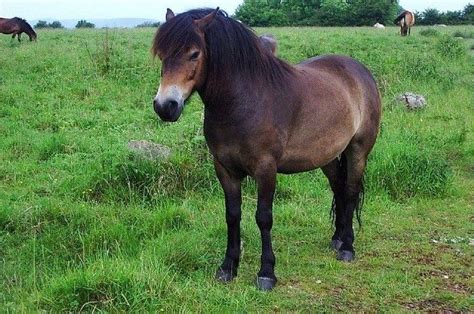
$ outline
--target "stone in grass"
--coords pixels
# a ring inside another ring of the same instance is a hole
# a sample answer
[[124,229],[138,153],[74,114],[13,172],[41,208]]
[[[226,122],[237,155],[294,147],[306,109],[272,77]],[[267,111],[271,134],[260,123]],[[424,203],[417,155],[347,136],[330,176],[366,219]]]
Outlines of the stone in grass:
[[414,93],[407,92],[397,97],[397,100],[404,103],[409,109],[420,109],[426,106],[426,99],[421,95],[414,94]]
[[133,140],[128,143],[128,148],[139,156],[146,159],[151,160],[164,160],[168,159],[171,153],[171,149],[169,147],[151,142],[143,140]]

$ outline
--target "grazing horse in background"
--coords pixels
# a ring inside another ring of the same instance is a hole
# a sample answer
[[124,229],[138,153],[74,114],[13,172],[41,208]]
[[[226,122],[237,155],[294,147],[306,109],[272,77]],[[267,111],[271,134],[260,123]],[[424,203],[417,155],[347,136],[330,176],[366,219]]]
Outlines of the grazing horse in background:
[[0,18],[0,33],[7,34],[12,34],[12,40],[17,36],[19,42],[21,42],[21,34],[26,33],[29,37],[30,41],[36,40],[37,36],[36,32],[33,29],[23,18],[15,17],[10,19],[4,18]]
[[344,56],[323,56],[309,59],[293,66],[276,57],[249,28],[228,16],[218,9],[197,9],[176,15],[168,9],[165,23],[161,25],[155,36],[152,51],[162,61],[160,85],[153,103],[155,111],[163,121],[175,122],[180,117],[186,101],[196,90],[204,103],[204,133],[208,147],[214,158],[215,171],[224,191],[227,229],[227,248],[223,262],[216,272],[216,279],[223,282],[231,281],[237,274],[240,258],[241,183],[244,177],[251,176],[256,180],[258,193],[256,221],[260,231],[262,244],[261,267],[257,276],[257,287],[262,290],[272,290],[277,280],[274,272],[275,260],[271,239],[273,198],[275,193],[277,173],[289,174],[321,168],[328,179],[334,195],[332,211],[335,217],[335,230],[331,244],[337,252],[337,259],[348,262],[355,259],[353,223],[354,212],[359,217],[363,187],[363,176],[368,156],[378,135],[381,112],[381,102],[375,80],[367,68],[355,60]]
[[414,13],[408,10],[404,10],[394,21],[395,24],[400,25],[401,29],[401,36],[406,36],[410,34],[411,34],[411,27],[414,25],[415,21],[415,17]]

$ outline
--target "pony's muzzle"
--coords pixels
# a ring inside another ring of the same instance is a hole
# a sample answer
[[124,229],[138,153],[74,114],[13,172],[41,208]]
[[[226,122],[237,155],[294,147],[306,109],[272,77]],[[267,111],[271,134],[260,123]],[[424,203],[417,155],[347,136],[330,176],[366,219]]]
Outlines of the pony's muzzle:
[[161,120],[168,122],[173,122],[177,121],[181,114],[183,107],[183,106],[179,104],[176,100],[171,100],[169,99],[162,103],[162,104],[155,98],[153,102],[154,107],[154,111],[157,113]]

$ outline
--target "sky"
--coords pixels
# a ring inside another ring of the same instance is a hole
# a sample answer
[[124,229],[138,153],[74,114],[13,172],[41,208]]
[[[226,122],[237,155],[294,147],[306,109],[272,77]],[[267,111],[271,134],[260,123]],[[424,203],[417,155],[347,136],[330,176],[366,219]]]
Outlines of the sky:
[[455,11],[464,9],[465,6],[470,3],[474,4],[474,1],[462,0],[399,0],[400,5],[406,9],[410,9],[412,10],[421,12],[428,8],[432,8],[437,9],[440,11]]
[[59,20],[70,19],[132,18],[143,18],[159,20],[161,21],[165,19],[166,9],[169,7],[176,13],[199,7],[205,7],[216,8],[217,6],[231,14],[243,0],[0,0],[0,16],[7,17],[19,16],[28,20],[41,19],[46,19],[50,18]]
[[[166,8],[170,7],[176,13],[182,12],[192,8],[201,7],[209,7],[213,8],[219,6],[231,15],[243,0],[0,0],[0,16],[7,17],[19,16],[29,20],[40,19],[59,19],[57,20],[72,19],[127,18],[143,18],[160,20],[164,20]],[[428,8],[435,8],[441,11],[452,10],[462,10],[469,2],[473,3],[474,1],[464,0],[400,0],[400,4],[405,8],[417,11],[422,11]]]

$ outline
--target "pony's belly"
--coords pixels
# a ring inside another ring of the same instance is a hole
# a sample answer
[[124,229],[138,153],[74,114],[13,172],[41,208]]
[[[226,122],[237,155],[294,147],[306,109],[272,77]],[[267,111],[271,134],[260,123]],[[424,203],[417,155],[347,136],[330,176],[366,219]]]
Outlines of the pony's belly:
[[349,143],[352,136],[350,136],[337,139],[334,138],[330,139],[329,138],[322,141],[310,142],[299,145],[287,147],[277,164],[278,173],[291,173],[302,172],[322,167],[326,165],[339,156],[345,149]]
[[279,173],[284,173],[288,174],[307,171],[322,167],[330,162],[336,158],[341,152],[331,152],[330,154],[320,155],[316,154],[311,156],[301,156],[300,154],[297,156],[287,156],[281,159],[278,163],[277,169]]
[[280,164],[279,164],[277,169],[278,173],[289,174],[308,171],[321,167],[320,165],[316,165],[315,163],[305,160],[287,160]]

